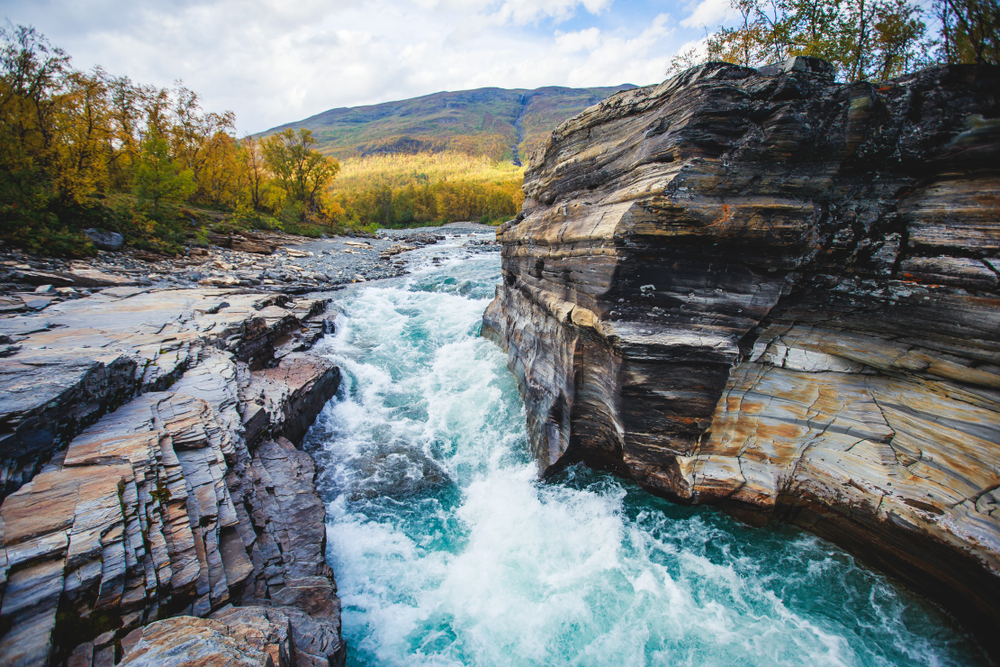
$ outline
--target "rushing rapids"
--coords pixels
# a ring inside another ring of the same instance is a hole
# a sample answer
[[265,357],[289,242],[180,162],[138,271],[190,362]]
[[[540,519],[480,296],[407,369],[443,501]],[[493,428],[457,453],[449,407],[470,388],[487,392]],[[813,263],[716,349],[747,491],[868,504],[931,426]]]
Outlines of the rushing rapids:
[[338,331],[316,347],[344,370],[340,392],[325,408],[305,440],[322,470],[319,484],[327,502],[329,559],[337,572],[350,665],[728,665],[985,665],[975,644],[940,611],[887,578],[864,568],[836,546],[791,527],[750,528],[712,509],[677,507],[611,475],[574,466],[543,482],[530,455],[523,406],[501,350],[479,335],[481,315],[500,278],[499,257],[462,248],[463,237],[413,253],[409,277],[355,286],[337,295]]

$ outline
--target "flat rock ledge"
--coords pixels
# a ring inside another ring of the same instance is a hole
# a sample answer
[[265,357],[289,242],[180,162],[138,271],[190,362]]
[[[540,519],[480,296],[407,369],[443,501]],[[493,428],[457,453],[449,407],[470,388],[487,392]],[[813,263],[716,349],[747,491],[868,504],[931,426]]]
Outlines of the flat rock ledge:
[[524,396],[533,451],[544,472],[581,460],[633,478],[654,492],[684,503],[714,503],[754,524],[785,519],[831,539],[944,603],[1000,657],[1000,406],[1000,67],[961,66],[930,69],[879,84],[834,82],[825,63],[801,58],[785,65],[757,70],[713,62],[652,87],[622,92],[561,125],[533,157],[525,178],[526,201],[519,218],[500,227],[504,280],[484,317],[484,332],[504,346]]
[[0,506],[0,665],[247,664],[306,667],[343,664],[347,653],[340,632],[340,606],[332,571],[325,561],[325,509],[314,487],[315,463],[295,446],[340,383],[339,369],[309,349],[333,324],[325,319],[325,301],[243,290],[200,288],[168,290],[118,286],[88,297],[51,305],[36,315],[0,319],[5,354],[0,360],[0,480],[5,498]]

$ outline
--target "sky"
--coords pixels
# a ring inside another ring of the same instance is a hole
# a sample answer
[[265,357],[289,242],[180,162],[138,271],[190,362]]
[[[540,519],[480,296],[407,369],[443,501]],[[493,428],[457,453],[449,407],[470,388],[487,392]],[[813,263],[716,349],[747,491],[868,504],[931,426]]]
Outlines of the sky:
[[441,91],[484,87],[531,88],[552,85],[579,87],[625,84],[647,85],[661,81],[673,55],[690,47],[731,16],[727,0],[296,0],[0,0],[0,17],[15,25],[31,25],[71,56],[76,69],[87,70],[99,64],[110,74],[129,76],[134,82],[169,87],[179,80],[200,95],[205,111],[235,111],[239,134],[255,133],[332,109],[400,100]]

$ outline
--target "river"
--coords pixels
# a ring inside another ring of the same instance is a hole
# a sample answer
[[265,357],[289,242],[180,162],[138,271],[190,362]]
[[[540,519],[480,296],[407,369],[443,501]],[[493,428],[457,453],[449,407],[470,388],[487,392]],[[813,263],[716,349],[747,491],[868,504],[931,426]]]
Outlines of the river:
[[940,610],[825,541],[786,525],[752,529],[713,509],[677,507],[609,474],[572,467],[553,480],[540,481],[528,452],[523,406],[501,349],[479,336],[481,317],[500,278],[499,255],[462,247],[471,238],[461,235],[408,254],[410,274],[402,278],[355,285],[335,295],[338,330],[315,348],[339,364],[345,377],[337,396],[326,406],[305,440],[321,467],[319,486],[327,503],[328,559],[334,568],[343,604],[343,633],[349,644],[348,665],[519,666],[599,665],[794,666],[985,665],[973,641]]

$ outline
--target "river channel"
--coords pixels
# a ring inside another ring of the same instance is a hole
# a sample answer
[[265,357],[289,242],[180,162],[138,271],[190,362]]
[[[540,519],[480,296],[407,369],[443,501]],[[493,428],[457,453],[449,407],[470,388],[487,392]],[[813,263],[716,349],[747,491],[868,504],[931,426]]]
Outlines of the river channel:
[[609,474],[572,467],[554,479],[540,481],[529,455],[523,405],[500,348],[479,336],[481,317],[501,276],[499,254],[465,244],[490,237],[461,235],[408,254],[410,273],[402,278],[355,285],[334,295],[338,331],[316,346],[342,368],[344,381],[307,436],[306,444],[321,466],[320,489],[327,504],[328,560],[334,568],[343,605],[343,633],[349,644],[348,666],[552,666],[569,665],[813,666],[985,665],[973,641],[940,610],[825,541],[787,525],[753,529],[711,508],[679,508]]

